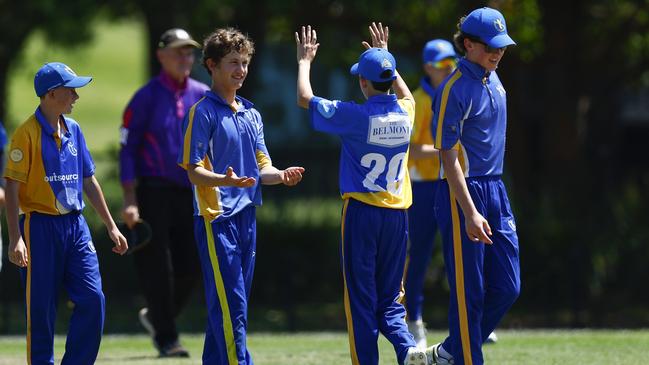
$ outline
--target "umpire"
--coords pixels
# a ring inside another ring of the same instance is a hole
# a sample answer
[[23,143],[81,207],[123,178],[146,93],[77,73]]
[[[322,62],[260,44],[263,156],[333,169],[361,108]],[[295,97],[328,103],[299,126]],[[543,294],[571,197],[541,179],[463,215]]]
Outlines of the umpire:
[[120,175],[124,196],[123,219],[130,228],[141,220],[148,222],[153,232],[150,243],[134,253],[136,268],[147,304],[139,313],[140,322],[150,333],[161,357],[188,357],[189,353],[180,345],[175,320],[188,300],[199,277],[200,266],[194,241],[192,190],[186,173],[176,163],[182,141],[182,122],[190,107],[202,97],[208,86],[189,77],[194,61],[194,51],[201,46],[183,29],[170,29],[162,34],[156,54],[161,66],[161,72],[135,93],[124,112],[121,130]]

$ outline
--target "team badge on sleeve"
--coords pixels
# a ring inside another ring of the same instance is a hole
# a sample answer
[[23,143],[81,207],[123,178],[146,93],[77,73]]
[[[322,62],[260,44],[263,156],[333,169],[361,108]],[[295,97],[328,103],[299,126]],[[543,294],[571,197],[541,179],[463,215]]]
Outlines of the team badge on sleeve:
[[16,162],[20,162],[23,159],[24,155],[21,149],[16,148],[12,150],[11,149],[9,157],[12,161],[18,163]]
[[317,110],[324,118],[328,119],[332,117],[335,113],[336,112],[337,102],[333,102],[329,100],[323,99],[322,99],[318,102],[317,106]]

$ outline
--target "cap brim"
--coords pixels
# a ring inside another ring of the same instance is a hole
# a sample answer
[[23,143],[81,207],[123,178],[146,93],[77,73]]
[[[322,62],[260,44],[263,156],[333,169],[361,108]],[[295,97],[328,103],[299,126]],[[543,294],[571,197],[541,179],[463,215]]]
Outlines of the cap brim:
[[187,46],[191,46],[196,48],[200,48],[200,44],[192,39],[180,39],[182,40],[177,40],[169,43],[163,48],[175,48]]
[[88,77],[78,76],[63,85],[62,86],[70,88],[77,88],[85,86],[92,81],[92,77]]
[[359,74],[359,70],[358,69],[359,65],[360,64],[356,63],[350,68],[350,73],[353,75],[357,75]]
[[486,42],[488,46],[495,48],[501,48],[516,44],[511,37],[510,37],[506,34],[500,34],[487,41]]

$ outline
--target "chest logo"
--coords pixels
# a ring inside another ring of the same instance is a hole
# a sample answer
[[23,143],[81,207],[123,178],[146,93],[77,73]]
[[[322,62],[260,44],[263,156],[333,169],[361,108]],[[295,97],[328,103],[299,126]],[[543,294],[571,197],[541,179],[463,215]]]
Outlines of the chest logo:
[[78,153],[77,149],[74,146],[71,142],[68,145],[68,149],[71,154],[76,157]]
[[22,161],[24,155],[21,149],[16,148],[12,150],[11,149],[10,156],[9,154],[11,160],[16,163]]

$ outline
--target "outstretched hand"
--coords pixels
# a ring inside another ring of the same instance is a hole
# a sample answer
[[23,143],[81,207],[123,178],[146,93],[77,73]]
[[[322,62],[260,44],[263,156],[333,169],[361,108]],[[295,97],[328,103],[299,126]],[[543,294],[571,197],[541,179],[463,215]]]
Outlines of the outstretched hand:
[[368,27],[371,35],[372,45],[365,41],[362,42],[362,45],[367,49],[374,47],[377,48],[383,48],[387,50],[388,48],[389,29],[387,26],[383,27],[381,22],[378,23],[378,27],[375,22],[371,22],[373,23]]
[[294,186],[302,180],[302,175],[306,170],[302,167],[290,167],[280,172],[283,184],[289,186]]
[[234,186],[243,188],[252,186],[256,183],[256,179],[252,177],[248,177],[244,176],[240,177],[236,175],[232,167],[228,167],[226,171],[225,178],[225,185],[230,186]]
[[298,63],[303,60],[305,61],[312,62],[316,55],[318,48],[320,44],[317,41],[317,35],[315,29],[312,29],[310,25],[306,26],[301,26],[301,36],[295,31],[295,36],[297,48],[297,59]]

